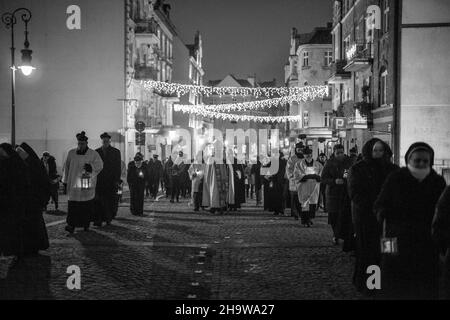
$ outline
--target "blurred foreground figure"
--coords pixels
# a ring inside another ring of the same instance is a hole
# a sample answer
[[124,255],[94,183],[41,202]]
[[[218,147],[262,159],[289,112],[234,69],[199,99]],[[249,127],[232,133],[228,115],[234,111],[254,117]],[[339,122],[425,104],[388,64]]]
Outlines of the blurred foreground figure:
[[21,222],[21,234],[23,238],[23,253],[26,255],[32,255],[37,254],[39,250],[46,250],[49,246],[49,241],[47,231],[43,217],[43,211],[48,201],[50,194],[50,182],[44,167],[39,158],[32,148],[27,143],[23,143],[15,149],[26,165],[28,178],[30,182],[30,187],[28,196],[25,204],[26,208],[24,218]]
[[446,185],[444,178],[436,173],[432,168],[434,160],[434,151],[430,146],[422,142],[411,144],[405,156],[405,162],[407,166],[393,173],[388,177],[374,206],[379,222],[385,224],[382,238],[390,238],[392,243],[396,242],[396,248],[395,254],[382,254],[381,265],[381,277],[382,281],[381,298],[386,299],[438,299],[439,258],[438,247],[432,240],[431,233],[431,226],[436,204]]

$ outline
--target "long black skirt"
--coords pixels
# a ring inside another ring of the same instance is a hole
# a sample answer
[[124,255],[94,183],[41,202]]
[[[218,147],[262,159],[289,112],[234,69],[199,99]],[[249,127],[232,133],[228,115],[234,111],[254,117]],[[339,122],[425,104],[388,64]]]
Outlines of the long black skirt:
[[67,224],[73,227],[89,227],[91,221],[93,217],[95,200],[94,199],[87,201],[68,201],[68,209]]
[[117,201],[118,203],[117,195],[115,190],[97,192],[95,200],[95,205],[94,222],[100,223],[101,222],[110,222],[115,216],[117,212]]
[[23,254],[31,254],[36,253],[40,250],[45,250],[49,248],[49,240],[47,231],[43,217],[42,210],[39,206],[29,207],[26,218],[22,222],[20,226],[23,246]]
[[144,203],[144,197],[145,187],[142,183],[142,185],[137,184],[139,185],[134,185],[130,186],[130,210],[133,215],[143,215]]

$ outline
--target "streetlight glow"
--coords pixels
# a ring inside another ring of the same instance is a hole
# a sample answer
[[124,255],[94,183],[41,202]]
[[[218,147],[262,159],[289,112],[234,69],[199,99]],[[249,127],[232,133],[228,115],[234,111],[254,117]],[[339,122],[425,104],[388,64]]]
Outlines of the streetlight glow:
[[17,67],[22,71],[23,75],[27,76],[31,75],[32,71],[37,68],[35,68],[31,66],[25,65]]

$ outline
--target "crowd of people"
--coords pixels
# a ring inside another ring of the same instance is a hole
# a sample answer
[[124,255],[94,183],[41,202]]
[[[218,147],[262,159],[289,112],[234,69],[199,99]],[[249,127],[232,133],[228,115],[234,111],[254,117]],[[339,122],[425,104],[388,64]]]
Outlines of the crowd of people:
[[[450,298],[450,235],[450,192],[443,177],[434,170],[434,150],[426,143],[418,142],[411,145],[405,155],[405,167],[401,168],[392,163],[392,152],[388,144],[375,138],[366,142],[359,156],[356,148],[352,148],[349,155],[345,155],[344,146],[336,144],[329,158],[322,152],[315,160],[312,149],[298,142],[287,157],[280,151],[275,171],[271,162],[257,158],[255,163],[239,162],[232,149],[225,152],[223,159],[217,160],[212,153],[204,159],[200,152],[195,159],[188,160],[181,150],[174,159],[159,160],[156,154],[148,161],[138,152],[128,166],[126,177],[130,192],[130,213],[137,216],[143,216],[145,196],[155,199],[166,196],[172,203],[180,201],[180,197],[187,198],[194,211],[202,210],[220,214],[240,210],[243,203],[255,199],[256,205],[275,215],[289,215],[305,227],[310,228],[319,209],[328,214],[328,223],[331,227],[333,245],[342,244],[343,251],[353,254],[355,263],[353,282],[357,289],[364,294],[390,299],[438,298],[440,275],[445,280],[445,297]],[[111,146],[111,136],[106,133],[101,134],[102,146],[94,150],[89,148],[86,132],[76,134],[77,147],[68,152],[61,177],[57,172],[55,158],[45,151],[41,159],[27,143],[15,146],[6,143],[0,144],[0,254],[21,257],[49,248],[49,242],[43,214],[47,209],[50,199],[58,211],[58,191],[61,178],[67,192],[68,206],[66,231],[72,234],[77,227],[88,231],[91,223],[98,227],[111,224],[117,213],[123,182],[121,178],[123,170],[120,151]],[[369,277],[368,266],[380,266],[382,286],[381,290],[370,290],[367,285]],[[445,268],[440,270],[440,257],[444,257]]]

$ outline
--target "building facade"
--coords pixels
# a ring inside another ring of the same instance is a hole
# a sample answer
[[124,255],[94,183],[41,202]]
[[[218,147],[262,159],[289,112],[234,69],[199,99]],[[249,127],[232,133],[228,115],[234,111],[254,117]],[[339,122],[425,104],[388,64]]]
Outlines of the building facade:
[[336,135],[344,144],[348,148],[356,145],[360,150],[365,141],[372,137],[377,137],[387,142],[394,150],[394,161],[399,164],[404,164],[404,155],[410,144],[416,141],[428,141],[436,150],[436,168],[443,173],[450,167],[450,147],[447,142],[450,135],[447,123],[450,118],[449,108],[450,98],[446,79],[450,76],[450,68],[445,67],[450,43],[450,2],[443,0],[424,1],[412,0],[339,0],[334,2],[333,37],[333,56],[332,73],[329,83],[333,84],[333,107],[335,111]]
[[[289,60],[285,67],[285,78],[286,86],[291,87],[301,87],[309,85],[327,85],[331,74],[332,51],[331,24],[326,27],[315,28],[311,33],[298,34],[297,29],[293,28],[291,34],[291,43]],[[331,99],[331,94],[323,98],[304,102],[295,102],[290,105],[290,115],[302,115],[301,122],[290,122],[290,137],[291,144],[295,144],[295,137],[302,135],[306,135],[305,141],[313,150],[315,156],[322,152],[329,152],[330,144],[332,138],[331,123],[332,108]]]

